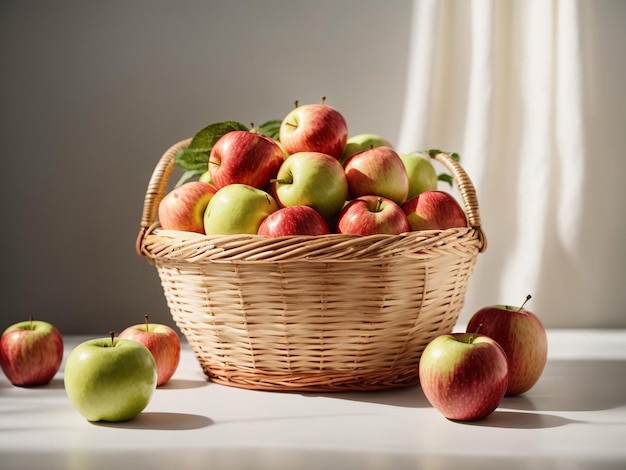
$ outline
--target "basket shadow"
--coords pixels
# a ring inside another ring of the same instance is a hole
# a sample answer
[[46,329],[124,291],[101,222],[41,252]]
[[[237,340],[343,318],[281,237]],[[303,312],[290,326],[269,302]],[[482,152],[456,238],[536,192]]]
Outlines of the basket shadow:
[[91,424],[98,426],[106,427],[130,429],[159,430],[169,431],[201,429],[213,425],[214,421],[208,417],[201,415],[184,413],[162,412],[143,412],[131,420],[119,422],[109,422],[103,421],[91,422]]
[[331,398],[393,406],[412,408],[422,408],[431,407],[422,390],[418,384],[412,386],[383,390],[359,391],[327,392],[322,393],[308,392],[303,392],[302,396],[313,396],[317,397],[322,396]]

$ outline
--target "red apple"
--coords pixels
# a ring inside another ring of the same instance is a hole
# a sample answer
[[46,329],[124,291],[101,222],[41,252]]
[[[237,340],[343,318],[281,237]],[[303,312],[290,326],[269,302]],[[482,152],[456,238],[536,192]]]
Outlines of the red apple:
[[61,334],[54,326],[47,322],[31,319],[11,325],[5,330],[0,338],[0,365],[5,374],[12,384],[18,386],[24,386],[43,385],[49,383],[59,369],[62,361],[63,353],[63,342]]
[[203,220],[204,212],[209,202],[214,194],[217,190],[212,184],[200,181],[191,181],[180,186],[167,193],[160,203],[158,210],[159,221],[162,228],[166,229],[204,233],[204,224]]
[[337,159],[341,159],[348,136],[348,130],[346,120],[338,110],[323,103],[298,106],[286,115],[281,123],[279,131],[279,139],[286,152],[290,155],[299,152],[321,152],[332,156]]
[[233,183],[245,184],[262,190],[276,174],[284,159],[284,153],[280,146],[271,138],[255,132],[245,131],[232,131],[223,135],[213,146],[209,156],[209,171],[215,187],[219,189]]
[[345,161],[344,166],[350,194],[352,198],[368,195],[375,195],[384,197],[393,201],[398,204],[405,202],[409,189],[409,181],[407,171],[401,158],[393,148],[385,146],[381,146],[362,151],[351,156]]
[[311,235],[316,236],[329,234],[330,230],[328,224],[322,215],[314,209],[308,206],[291,206],[282,208],[266,217],[259,227],[258,234],[264,236],[273,237],[303,235]]
[[412,231],[426,230],[441,230],[458,227],[467,227],[467,221],[465,212],[456,199],[451,194],[444,191],[432,190],[434,191],[426,191],[408,200],[402,204],[402,208],[406,215]]
[[503,350],[497,342],[485,335],[472,333],[453,333],[439,336],[428,344],[421,355],[419,366],[419,378],[422,389],[429,402],[447,418],[451,420],[470,421],[485,418],[497,408],[505,394],[508,381],[508,372],[506,356]]
[[523,308],[525,304],[531,297],[529,295],[520,308],[507,305],[494,305],[482,308],[473,315],[467,325],[467,331],[473,331],[481,325],[480,333],[492,338],[501,345],[507,356],[509,371],[509,382],[506,394],[513,395],[521,394],[529,390],[539,379],[544,369],[547,359],[547,337],[545,329],[540,319],[533,313]]
[[391,200],[380,196],[366,195],[352,200],[342,209],[337,218],[336,227],[336,232],[344,234],[366,235],[381,234],[390,234],[395,235],[410,231],[410,227],[406,217],[400,206]]
[[131,326],[120,333],[119,338],[132,340],[142,344],[151,352],[156,364],[157,372],[157,386],[165,384],[172,377],[178,366],[180,360],[181,346],[180,340],[177,333],[167,325],[148,323],[148,315],[144,315],[145,323]]

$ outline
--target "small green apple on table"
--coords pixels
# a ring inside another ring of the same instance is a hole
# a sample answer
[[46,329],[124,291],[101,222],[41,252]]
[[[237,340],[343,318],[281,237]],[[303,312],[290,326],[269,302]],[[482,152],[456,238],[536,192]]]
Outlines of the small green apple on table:
[[129,420],[140,414],[148,405],[157,386],[157,368],[152,353],[141,343],[128,339],[114,338],[114,332],[110,332],[110,337],[99,338],[88,340],[76,346],[67,357],[64,374],[65,389],[71,403],[82,416],[89,421],[103,421],[116,422]]

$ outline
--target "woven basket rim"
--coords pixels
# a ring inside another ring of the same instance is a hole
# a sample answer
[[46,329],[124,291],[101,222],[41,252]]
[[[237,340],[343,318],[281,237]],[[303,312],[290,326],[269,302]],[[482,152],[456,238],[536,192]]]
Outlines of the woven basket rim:
[[391,235],[385,234],[365,236],[338,234],[330,234],[322,236],[301,236],[267,237],[253,234],[231,235],[205,235],[200,233],[165,230],[156,221],[143,235],[141,247],[142,255],[149,259],[174,259],[179,261],[196,262],[203,261],[217,263],[256,263],[290,261],[302,261],[310,263],[345,262],[370,260],[376,262],[396,256],[417,256],[435,248],[440,248],[453,243],[464,243],[475,242],[481,248],[481,239],[479,230],[469,227],[454,228],[443,230],[432,230]]

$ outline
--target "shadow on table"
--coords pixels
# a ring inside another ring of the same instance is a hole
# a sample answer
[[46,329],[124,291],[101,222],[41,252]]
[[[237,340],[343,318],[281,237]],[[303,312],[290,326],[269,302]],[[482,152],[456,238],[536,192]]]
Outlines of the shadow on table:
[[462,422],[464,421],[453,421],[457,423],[469,426],[480,426],[496,428],[527,429],[542,429],[558,427],[578,422],[580,421],[573,420],[560,416],[543,413],[508,411],[498,409],[482,420]]
[[[517,396],[505,397],[499,408],[530,411],[593,411],[611,409],[626,405],[626,360],[604,360],[598,359],[590,360],[549,360],[539,381],[527,393]],[[431,406],[418,385],[388,390],[356,392],[302,393],[306,396],[325,396],[334,398],[382,404],[386,405],[417,408]]]
[[534,411],[588,411],[607,410],[626,405],[626,361],[622,360],[553,360],[549,361],[539,381],[529,391],[522,395],[503,398],[500,408]]
[[119,422],[92,422],[92,424],[97,426],[118,428],[133,429],[166,430],[170,431],[177,430],[190,430],[208,427],[214,424],[213,420],[205,416],[194,414],[166,412],[143,412],[129,421]]
[[199,380],[179,379],[173,378],[164,384],[158,387],[159,390],[173,390],[188,389],[199,388],[207,386],[209,382],[205,380]]

